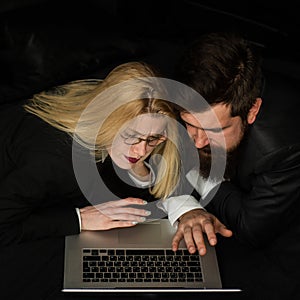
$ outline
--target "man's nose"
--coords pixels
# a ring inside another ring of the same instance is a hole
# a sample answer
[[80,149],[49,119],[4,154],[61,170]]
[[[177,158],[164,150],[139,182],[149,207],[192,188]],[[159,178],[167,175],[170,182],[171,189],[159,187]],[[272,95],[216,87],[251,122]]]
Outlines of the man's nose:
[[141,157],[145,155],[147,152],[147,145],[146,141],[143,141],[139,142],[139,143],[132,146],[133,147],[132,152],[133,150],[133,153],[137,154]]
[[194,132],[193,137],[194,143],[196,147],[196,148],[200,149],[208,145],[209,143],[209,139],[206,134],[204,130],[200,129],[198,129]]

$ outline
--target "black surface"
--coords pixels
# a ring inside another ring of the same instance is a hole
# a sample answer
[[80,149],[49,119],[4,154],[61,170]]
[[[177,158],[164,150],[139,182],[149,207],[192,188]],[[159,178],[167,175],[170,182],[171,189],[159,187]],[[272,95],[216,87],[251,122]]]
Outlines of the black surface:
[[7,10],[7,2],[0,3],[0,103],[19,100],[43,89],[75,79],[90,77],[102,77],[117,64],[131,60],[143,60],[158,65],[166,75],[172,73],[173,65],[183,46],[202,33],[208,31],[231,30],[240,32],[258,46],[267,57],[286,60],[292,65],[294,61],[299,61],[299,48],[297,39],[300,30],[298,12],[292,0],[277,4],[258,1],[244,1],[235,3],[235,1],[157,1],[116,0],[104,1],[75,1],[67,0],[37,1],[13,1]]

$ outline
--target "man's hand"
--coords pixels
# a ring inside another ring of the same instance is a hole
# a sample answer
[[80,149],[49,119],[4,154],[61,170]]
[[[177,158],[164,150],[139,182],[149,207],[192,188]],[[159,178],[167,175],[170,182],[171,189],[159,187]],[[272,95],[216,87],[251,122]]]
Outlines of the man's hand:
[[196,209],[183,214],[180,218],[177,231],[173,238],[172,245],[172,250],[175,251],[178,249],[179,242],[184,238],[185,242],[190,253],[195,253],[197,249],[200,255],[206,255],[206,250],[203,233],[206,233],[210,245],[215,246],[217,242],[216,232],[225,237],[232,237],[232,231],[227,229],[225,225],[220,222],[215,216],[209,213],[202,209]]

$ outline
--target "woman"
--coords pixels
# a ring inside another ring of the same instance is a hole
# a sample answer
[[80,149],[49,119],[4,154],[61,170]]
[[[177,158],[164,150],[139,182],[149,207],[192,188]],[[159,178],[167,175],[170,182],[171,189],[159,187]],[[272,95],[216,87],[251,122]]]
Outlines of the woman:
[[[93,80],[76,81],[36,95],[21,107],[8,107],[1,112],[1,128],[6,128],[1,138],[0,211],[0,244],[5,245],[48,237],[76,234],[83,230],[102,230],[117,227],[127,227],[143,221],[151,213],[142,206],[149,201],[160,198],[164,199],[171,194],[180,179],[180,164],[177,141],[177,128],[173,111],[167,101],[160,100],[160,83],[149,79],[154,78],[155,74],[148,65],[136,62],[132,62],[116,67],[103,81]],[[135,204],[142,208],[130,207]],[[97,169],[97,175],[92,171]]]

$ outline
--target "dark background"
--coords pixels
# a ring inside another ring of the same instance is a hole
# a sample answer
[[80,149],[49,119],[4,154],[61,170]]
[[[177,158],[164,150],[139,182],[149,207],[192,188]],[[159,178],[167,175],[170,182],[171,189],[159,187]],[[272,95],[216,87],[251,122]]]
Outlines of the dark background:
[[[227,30],[240,32],[255,44],[264,56],[270,67],[281,72],[287,72],[300,79],[300,51],[299,47],[300,19],[296,1],[287,0],[279,2],[269,0],[253,1],[180,0],[176,1],[160,0],[71,0],[0,0],[0,103],[9,103],[22,100],[32,96],[32,94],[56,85],[83,78],[103,78],[115,65],[133,60],[142,60],[156,65],[167,76],[172,74],[176,60],[185,46],[199,35],[206,32]],[[57,264],[43,255],[44,244],[34,258],[41,256],[42,260],[36,267],[38,273],[41,266],[51,273],[56,274]],[[231,260],[223,262],[223,269],[231,271],[233,278],[239,264],[231,265]],[[242,252],[238,247],[227,252],[224,257],[239,257]],[[243,286],[242,278],[234,278],[233,284],[228,277],[228,282],[223,281],[224,285],[230,286],[238,281],[237,287]],[[44,246],[48,248],[48,242],[60,249],[60,242],[49,240]],[[51,284],[62,283],[58,274]],[[39,281],[32,282],[28,289],[35,288]],[[26,250],[32,253],[40,249],[33,247]],[[27,260],[24,265],[32,265],[32,260]],[[28,282],[18,282],[19,291],[21,285]],[[275,286],[273,281],[270,287],[271,292]],[[260,278],[250,284],[255,285]],[[228,299],[236,299],[230,294]],[[272,268],[269,273],[272,280]],[[21,275],[22,269],[18,270]],[[211,299],[215,299],[213,294]]]
[[[137,0],[86,0],[82,1],[60,0],[1,0],[0,5],[0,103],[12,102],[29,97],[34,93],[71,80],[92,77],[102,78],[117,64],[133,60],[143,60],[156,65],[167,76],[173,72],[174,63],[185,45],[202,33],[210,31],[232,30],[240,32],[254,43],[270,61],[270,65],[275,68],[283,66],[288,72],[299,75],[298,63],[300,59],[299,42],[299,13],[295,2],[290,0],[270,3],[266,1],[247,1],[185,0],[173,1],[153,0],[149,1]],[[274,58],[277,64],[272,64]]]

